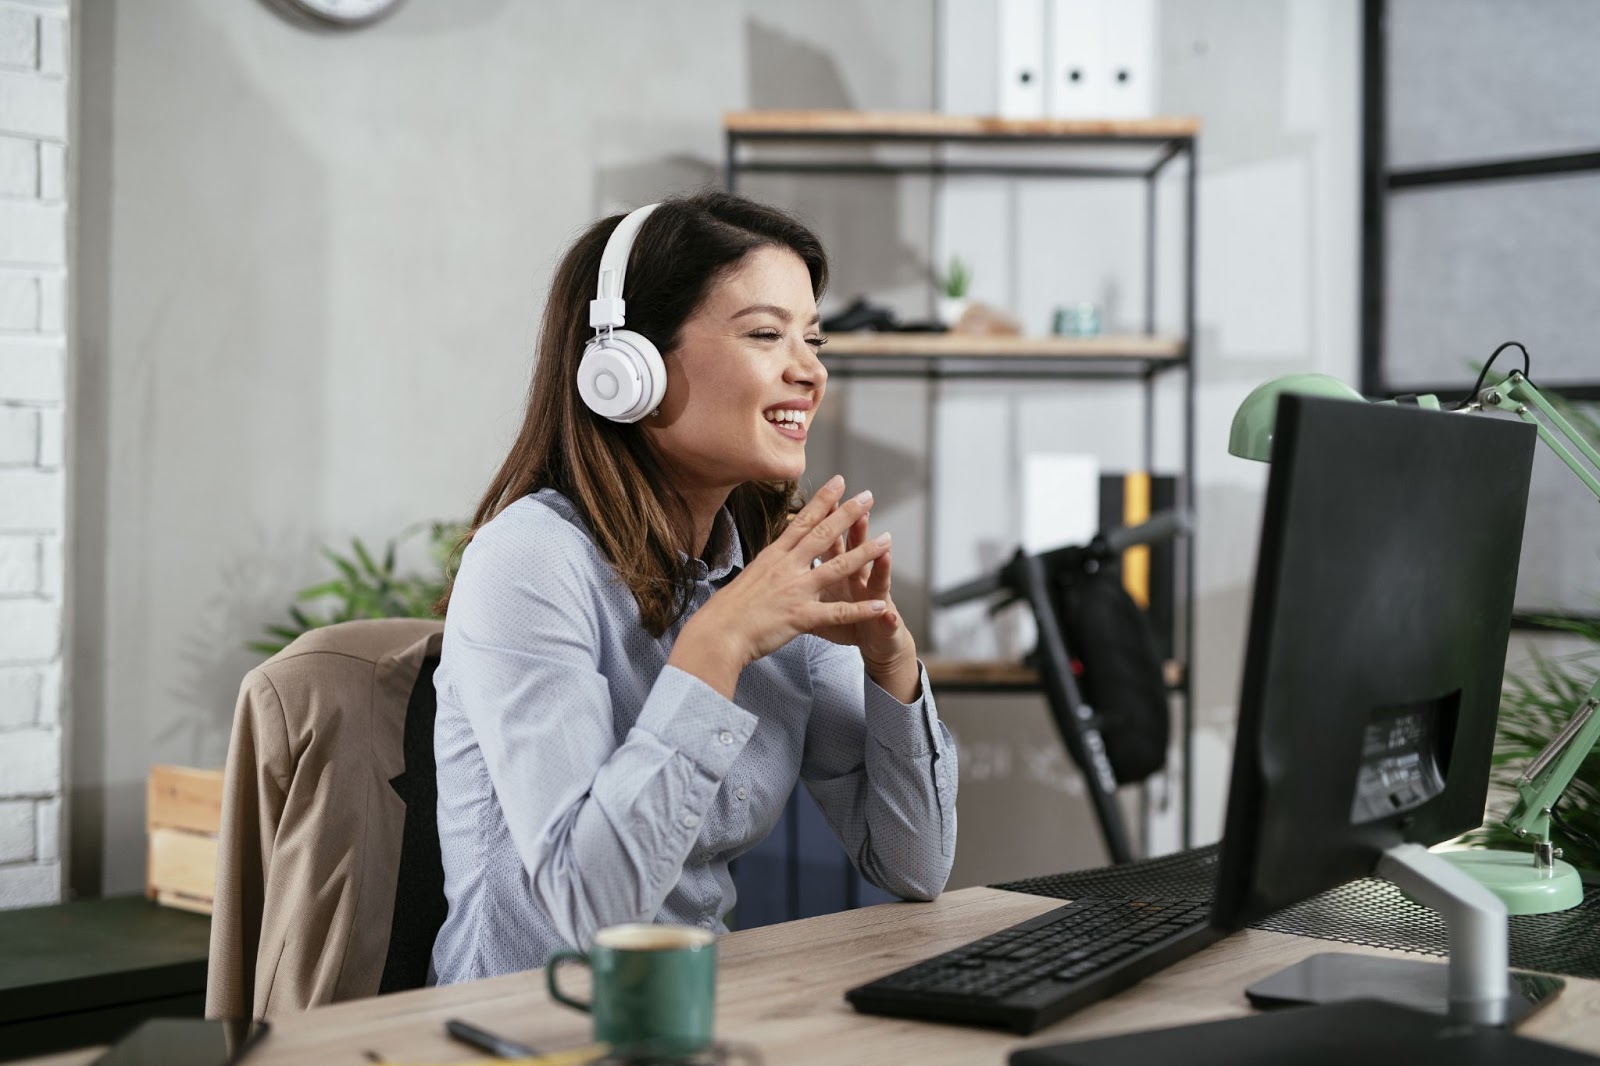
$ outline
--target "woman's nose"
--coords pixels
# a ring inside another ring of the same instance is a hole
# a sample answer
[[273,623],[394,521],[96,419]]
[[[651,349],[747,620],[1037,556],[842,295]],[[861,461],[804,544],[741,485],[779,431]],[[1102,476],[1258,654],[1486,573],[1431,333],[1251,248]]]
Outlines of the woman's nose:
[[790,383],[810,386],[820,388],[827,382],[828,372],[820,357],[820,353],[816,347],[802,340],[799,344],[796,356],[790,361],[789,368],[785,376]]

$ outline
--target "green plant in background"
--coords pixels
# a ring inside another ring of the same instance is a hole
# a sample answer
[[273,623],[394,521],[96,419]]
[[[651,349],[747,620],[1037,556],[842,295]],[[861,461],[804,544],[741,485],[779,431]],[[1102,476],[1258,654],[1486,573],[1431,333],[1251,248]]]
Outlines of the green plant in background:
[[[1565,619],[1547,619],[1546,624],[1581,638],[1588,646],[1577,652],[1559,656],[1548,656],[1534,649],[1532,661],[1522,671],[1508,673],[1500,707],[1495,753],[1492,759],[1491,784],[1514,800],[1514,781],[1569,721],[1600,673],[1600,622]],[[1600,870],[1600,748],[1589,753],[1555,808],[1559,820],[1552,825],[1552,839],[1567,861],[1582,869]],[[1513,849],[1524,846],[1501,821],[1509,807],[1509,798],[1493,806],[1488,823],[1463,839],[1474,844]]]
[[[275,654],[301,634],[312,629],[355,619],[398,617],[433,618],[433,606],[445,590],[452,555],[465,527],[455,523],[436,522],[414,525],[386,543],[381,562],[375,558],[360,538],[352,538],[352,553],[346,556],[326,547],[321,553],[339,573],[333,579],[299,590],[289,608],[290,623],[264,626],[269,638],[248,642],[249,649],[268,655]],[[396,561],[399,545],[426,531],[432,569],[424,574],[396,574]]]
[[937,278],[937,284],[941,294],[947,298],[956,299],[967,298],[972,276],[971,266],[958,256],[953,256],[945,273]]

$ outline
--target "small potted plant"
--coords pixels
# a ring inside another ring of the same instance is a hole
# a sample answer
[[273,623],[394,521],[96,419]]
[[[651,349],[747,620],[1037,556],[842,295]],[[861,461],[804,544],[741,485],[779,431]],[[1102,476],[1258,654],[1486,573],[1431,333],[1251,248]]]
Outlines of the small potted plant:
[[937,318],[948,328],[954,328],[966,311],[969,300],[969,293],[972,274],[970,265],[958,256],[952,256],[947,271],[937,278],[938,293]]

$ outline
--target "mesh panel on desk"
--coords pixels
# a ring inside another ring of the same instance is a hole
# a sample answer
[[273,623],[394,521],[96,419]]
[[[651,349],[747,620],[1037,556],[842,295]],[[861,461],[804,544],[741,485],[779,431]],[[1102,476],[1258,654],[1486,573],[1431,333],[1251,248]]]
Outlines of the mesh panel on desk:
[[[1256,928],[1311,938],[1444,956],[1449,952],[1445,924],[1432,910],[1410,901],[1386,880],[1362,878],[1316,896],[1252,924]],[[992,886],[1001,889],[1061,899],[1098,896],[1208,900],[1213,896],[1219,847],[1212,845],[1136,863],[1029,879]],[[1514,967],[1585,978],[1600,978],[1600,888],[1588,888],[1581,906],[1568,911],[1542,915],[1513,916],[1509,919],[1510,959]]]

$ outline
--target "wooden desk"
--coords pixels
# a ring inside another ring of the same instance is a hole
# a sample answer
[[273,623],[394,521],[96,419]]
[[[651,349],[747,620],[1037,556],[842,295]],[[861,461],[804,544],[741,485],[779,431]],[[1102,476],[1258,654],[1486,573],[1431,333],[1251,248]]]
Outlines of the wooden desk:
[[[932,904],[897,903],[730,934],[721,941],[717,1030],[723,1039],[756,1045],[768,1064],[837,1063],[1000,1064],[1015,1047],[1248,1014],[1245,985],[1312,953],[1335,950],[1387,953],[1262,931],[1239,933],[1112,999],[1096,1004],[1026,1039],[992,1031],[858,1015],[841,998],[846,988],[1058,906],[1057,900],[974,887],[948,894]],[[450,987],[422,990],[332,1006],[274,1020],[274,1033],[249,1057],[250,1066],[281,1066],[312,1062],[328,1066],[366,1066],[368,1048],[395,1062],[455,1062],[474,1058],[471,1050],[446,1039],[441,1025],[448,1017],[460,1017],[546,1050],[581,1044],[589,1037],[588,1018],[548,1001],[542,970]],[[1524,1034],[1600,1053],[1600,981],[1572,980],[1559,998],[1522,1028]],[[88,1051],[38,1061],[56,1066],[84,1066],[94,1055]]]

